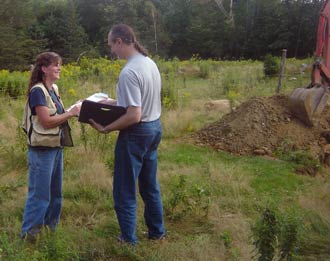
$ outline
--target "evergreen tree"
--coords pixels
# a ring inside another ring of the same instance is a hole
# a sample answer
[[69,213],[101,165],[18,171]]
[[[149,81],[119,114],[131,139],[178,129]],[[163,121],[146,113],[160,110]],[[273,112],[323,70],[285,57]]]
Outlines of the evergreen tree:
[[169,33],[171,41],[171,45],[169,47],[169,52],[170,56],[174,56],[182,58],[189,58],[193,54],[188,50],[189,46],[187,41],[189,32],[190,25],[193,18],[193,12],[191,2],[190,0],[163,0],[160,5],[163,13],[165,30],[167,30]]
[[[65,62],[76,61],[82,54],[87,55],[99,56],[110,55],[109,49],[107,45],[107,34],[112,25],[119,23],[126,23],[133,27],[142,44],[152,53],[167,57],[190,58],[194,53],[203,58],[237,59],[244,58],[262,59],[267,53],[279,55],[281,49],[287,48],[289,57],[305,57],[314,53],[316,41],[316,34],[320,11],[325,0],[56,0],[0,0],[0,67],[12,70],[26,69],[40,51],[51,50],[57,52],[63,57]],[[233,18],[231,24],[228,14]]]
[[31,2],[27,0],[1,0],[0,19],[0,68],[12,70],[16,70],[27,69],[29,64],[31,63],[35,55],[39,52],[43,45],[43,43],[30,37],[29,32],[30,27],[34,21],[34,17],[31,8]]
[[38,16],[38,22],[42,29],[44,36],[47,40],[47,44],[46,48],[49,50],[54,51],[60,54],[65,62],[69,62],[76,61],[80,54],[90,49],[90,47],[87,41],[87,36],[79,21],[73,1],[69,0],[70,1],[62,1],[56,2],[54,1],[48,2]]
[[80,24],[84,29],[88,37],[89,42],[93,47],[97,49],[99,53],[103,56],[107,53],[107,38],[105,27],[109,30],[109,26],[107,21],[105,20],[106,16],[105,13],[108,6],[113,1],[109,0],[75,0],[75,4],[77,8],[77,11],[80,17]]

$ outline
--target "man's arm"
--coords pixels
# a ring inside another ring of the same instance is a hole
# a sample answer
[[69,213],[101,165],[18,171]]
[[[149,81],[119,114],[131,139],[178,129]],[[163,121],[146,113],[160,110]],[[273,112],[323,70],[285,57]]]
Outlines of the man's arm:
[[132,125],[140,122],[141,118],[141,107],[137,107],[129,106],[126,113],[115,121],[111,123],[106,126],[103,126],[97,123],[92,119],[89,120],[92,127],[99,131],[101,133],[108,133],[112,131],[125,129],[126,128]]

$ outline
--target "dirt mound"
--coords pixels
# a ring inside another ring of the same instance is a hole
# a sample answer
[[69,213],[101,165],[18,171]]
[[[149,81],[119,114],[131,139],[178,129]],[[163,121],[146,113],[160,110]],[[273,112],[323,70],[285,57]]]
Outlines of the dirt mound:
[[272,155],[275,150],[284,146],[290,146],[292,150],[308,150],[311,155],[324,161],[325,160],[330,141],[330,108],[326,107],[318,127],[307,127],[290,113],[288,106],[288,96],[278,95],[270,97],[254,98],[242,104],[234,111],[224,116],[220,120],[209,125],[197,132],[197,143],[204,145],[208,145],[218,150],[223,150],[234,154],[243,155]]

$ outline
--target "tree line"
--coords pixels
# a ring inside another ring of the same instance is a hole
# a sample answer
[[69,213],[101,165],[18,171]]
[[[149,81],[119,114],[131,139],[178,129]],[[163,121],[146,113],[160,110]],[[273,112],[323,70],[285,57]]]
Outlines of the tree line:
[[51,50],[59,53],[63,58],[64,62],[77,62],[82,56],[95,57],[112,57],[107,44],[107,34],[112,25],[118,23],[125,23],[131,25],[137,33],[139,39],[152,55],[157,55],[164,58],[173,58],[186,59],[195,55],[204,59],[260,59],[269,53],[279,56],[280,50],[284,48],[288,50],[288,56],[300,58],[313,55],[315,47],[316,35],[319,13],[325,1],[321,0],[0,0],[1,5],[0,14],[0,69],[21,70],[27,69],[37,54],[46,50]]

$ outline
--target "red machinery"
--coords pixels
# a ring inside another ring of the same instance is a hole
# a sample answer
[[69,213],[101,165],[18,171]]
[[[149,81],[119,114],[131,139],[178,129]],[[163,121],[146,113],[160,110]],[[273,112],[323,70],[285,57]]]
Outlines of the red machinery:
[[310,126],[313,126],[317,124],[324,108],[330,99],[330,26],[330,0],[326,0],[320,13],[317,35],[316,52],[316,59],[313,65],[311,84],[306,88],[298,88],[294,90],[290,96],[290,108],[294,115],[300,119],[306,124]]

